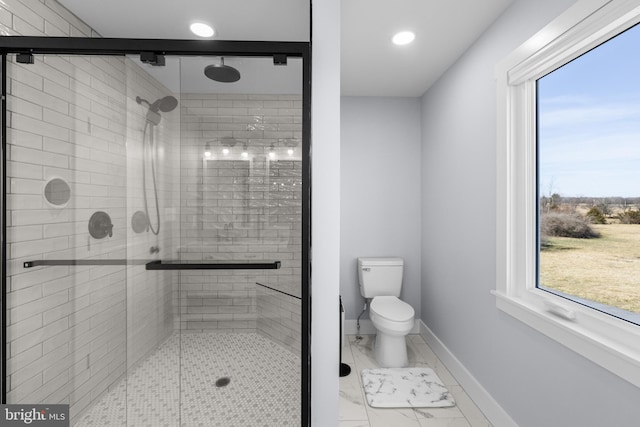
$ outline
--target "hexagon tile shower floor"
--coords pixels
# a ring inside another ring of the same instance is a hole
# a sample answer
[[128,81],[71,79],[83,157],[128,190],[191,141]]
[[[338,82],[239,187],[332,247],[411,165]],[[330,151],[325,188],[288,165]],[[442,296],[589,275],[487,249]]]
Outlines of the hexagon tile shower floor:
[[[110,391],[75,423],[75,427],[147,427],[164,426],[168,427],[261,426],[300,426],[300,362],[298,356],[256,333],[192,333],[182,335],[174,334],[140,364],[130,369],[129,376]],[[229,380],[225,386],[215,385],[227,382],[220,379]],[[174,385],[179,380],[180,388]]]

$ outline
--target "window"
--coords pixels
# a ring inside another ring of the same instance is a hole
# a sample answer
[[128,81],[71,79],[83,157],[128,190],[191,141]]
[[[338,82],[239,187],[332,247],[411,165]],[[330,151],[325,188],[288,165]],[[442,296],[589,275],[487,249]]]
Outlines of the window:
[[[640,215],[640,189],[633,188],[640,180],[640,77],[640,60],[620,52],[636,52],[640,43],[640,0],[581,0],[502,61],[496,68],[498,96],[497,195],[497,307],[640,387],[640,264],[624,270],[640,258],[640,247],[629,234],[636,233],[640,242],[640,224],[620,224]],[[555,230],[564,228],[574,230],[583,227],[581,236],[566,237]],[[625,238],[632,239],[627,245],[631,253],[620,252]]]
[[538,274],[537,287],[611,315],[640,325],[640,56],[633,54],[640,46],[640,24],[635,26],[537,80],[536,91],[537,112],[536,116],[538,228]]

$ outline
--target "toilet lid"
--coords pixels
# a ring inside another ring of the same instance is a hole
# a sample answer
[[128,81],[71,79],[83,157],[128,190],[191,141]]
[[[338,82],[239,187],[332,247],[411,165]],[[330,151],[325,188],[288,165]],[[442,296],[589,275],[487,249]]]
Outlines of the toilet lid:
[[393,296],[378,296],[373,299],[370,308],[373,311],[379,316],[391,321],[402,322],[410,320],[414,317],[415,312],[412,306]]

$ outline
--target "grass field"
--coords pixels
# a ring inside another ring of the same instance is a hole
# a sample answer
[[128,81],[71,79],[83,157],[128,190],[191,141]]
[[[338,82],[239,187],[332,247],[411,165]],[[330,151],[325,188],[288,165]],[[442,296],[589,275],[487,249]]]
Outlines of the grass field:
[[617,307],[633,312],[640,313],[640,225],[616,224],[592,225],[600,233],[602,237],[594,239],[580,239],[556,237],[549,237],[550,247],[540,252],[540,282],[543,286],[583,298]]

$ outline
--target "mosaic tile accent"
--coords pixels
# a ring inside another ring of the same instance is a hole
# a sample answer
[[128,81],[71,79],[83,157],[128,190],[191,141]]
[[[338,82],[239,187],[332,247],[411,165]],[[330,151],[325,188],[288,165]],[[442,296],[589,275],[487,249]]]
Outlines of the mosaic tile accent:
[[[174,334],[144,361],[130,372],[128,379],[122,381],[73,425],[77,427],[109,427],[113,426],[150,427],[239,427],[252,426],[275,427],[300,425],[300,358],[282,347],[255,333],[199,333],[195,334]],[[216,387],[215,382],[222,377],[229,377],[230,383],[224,387]]]

